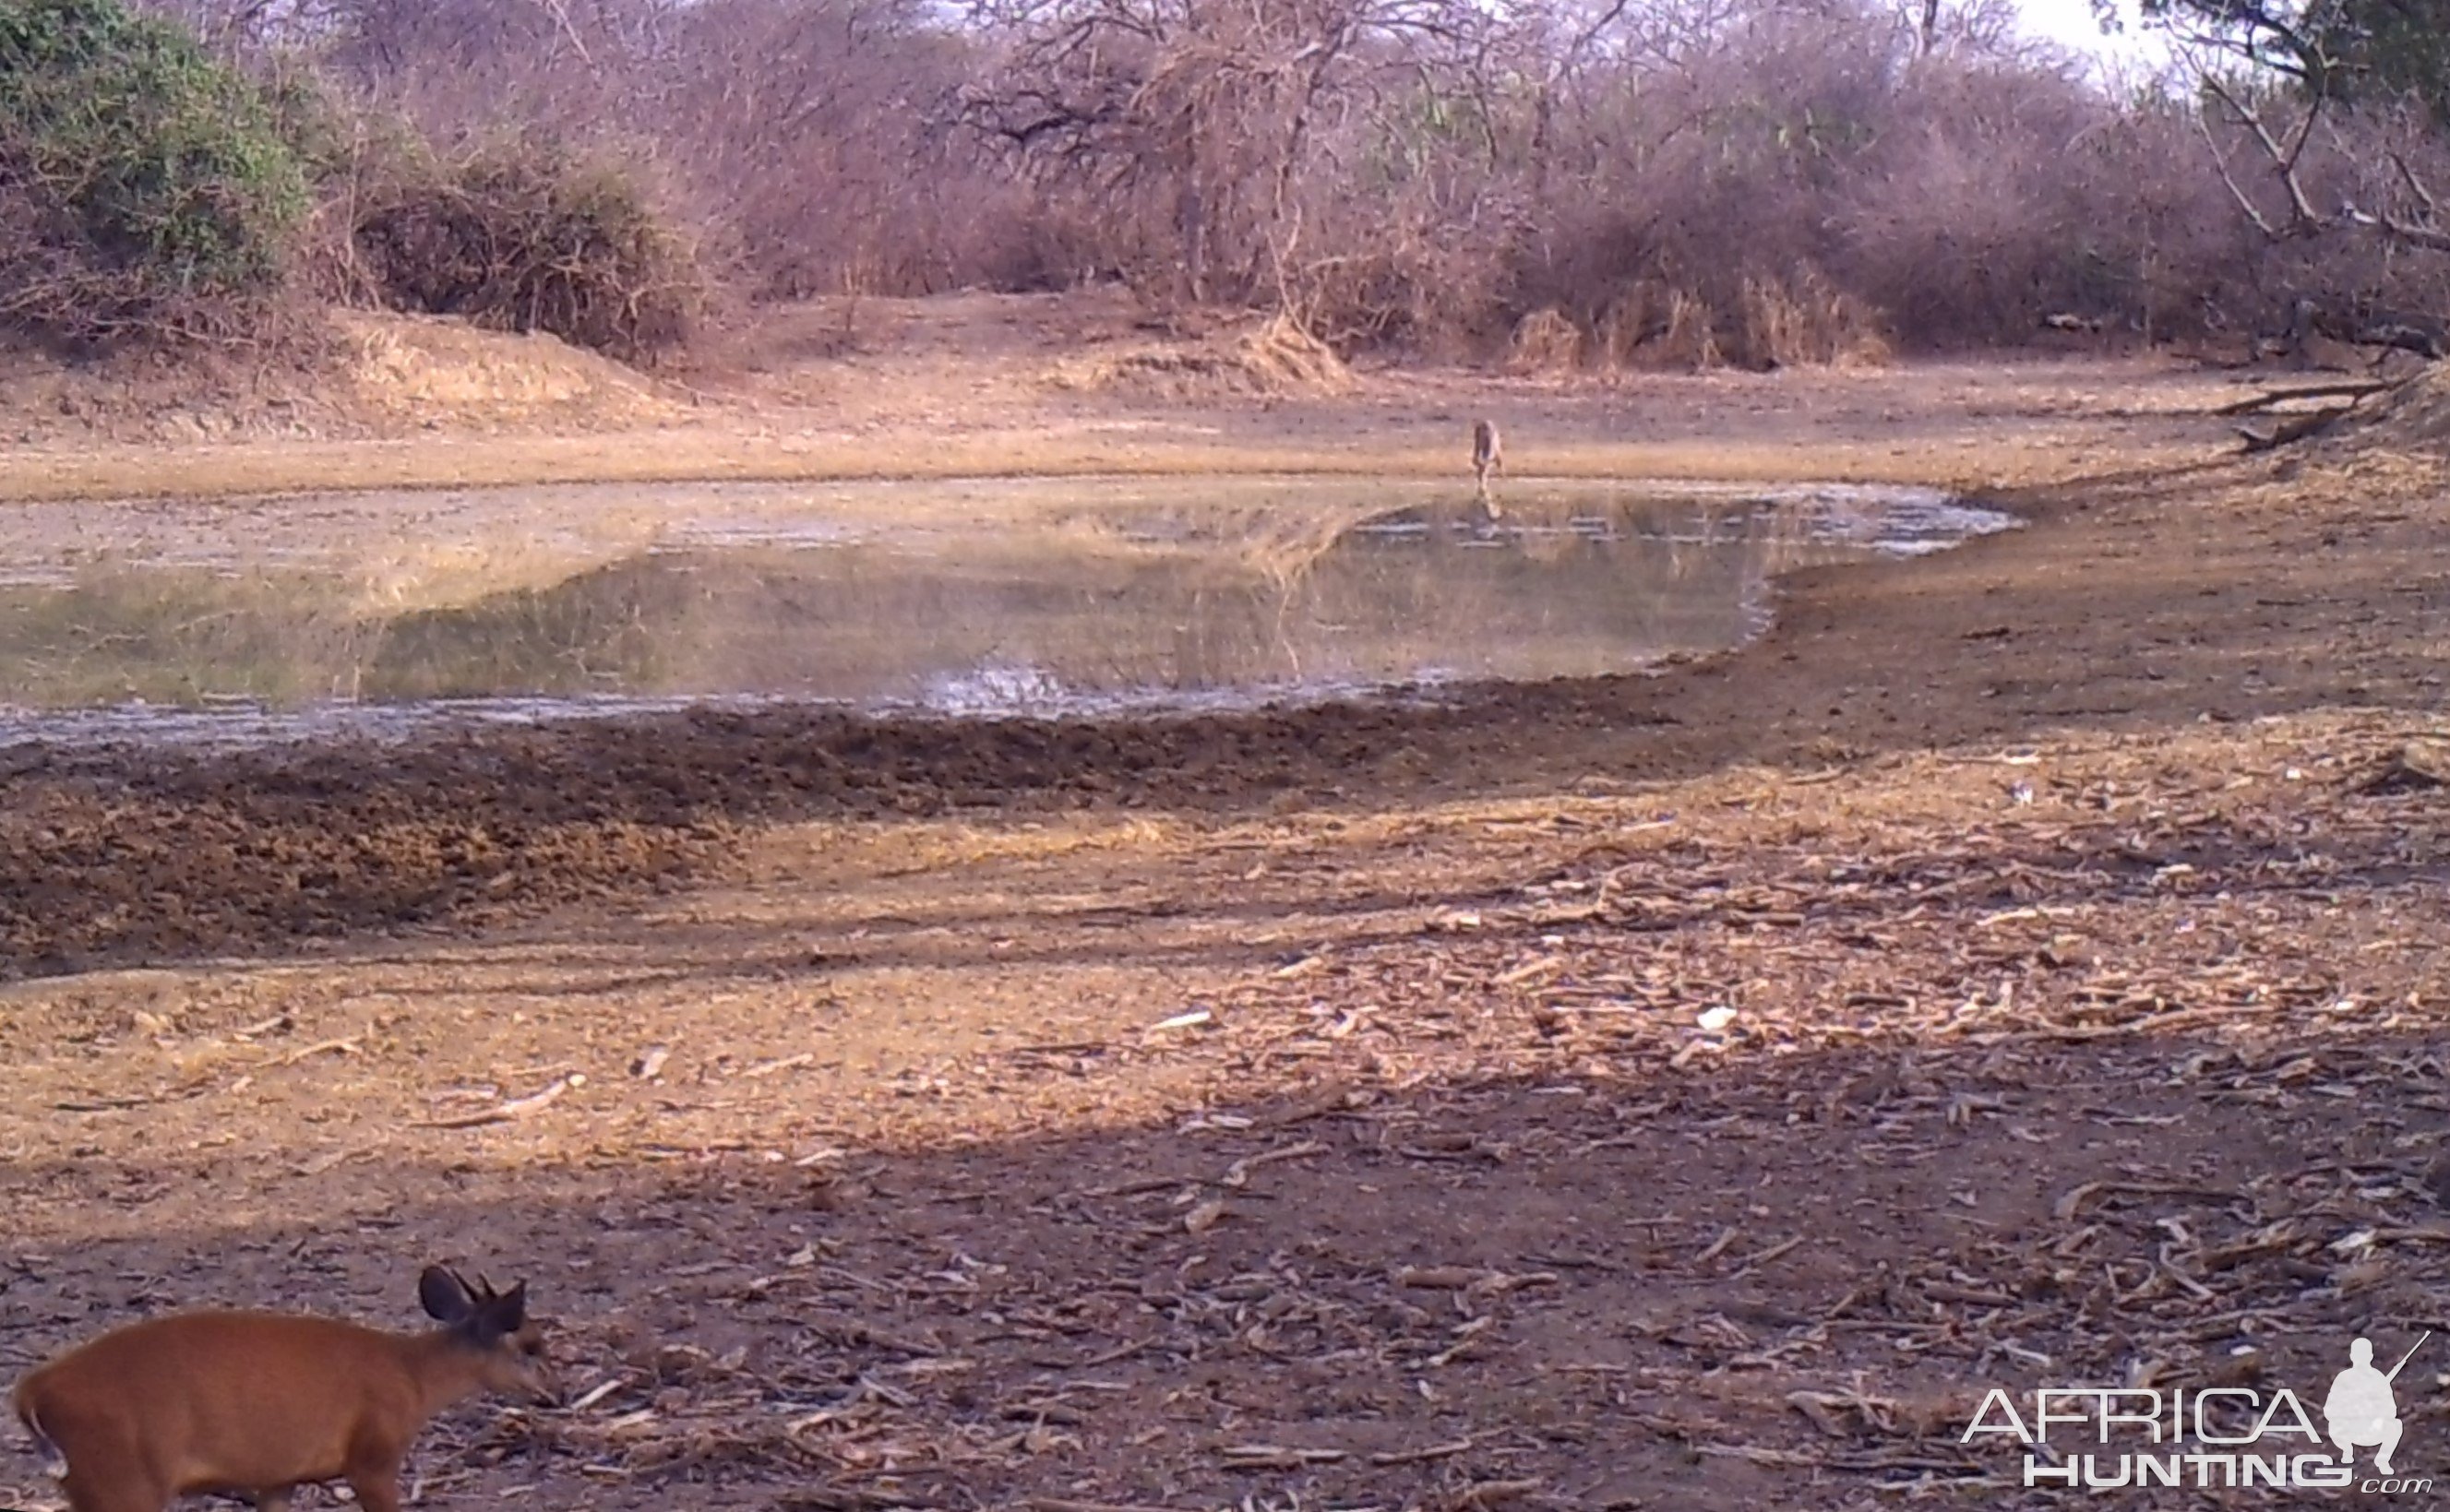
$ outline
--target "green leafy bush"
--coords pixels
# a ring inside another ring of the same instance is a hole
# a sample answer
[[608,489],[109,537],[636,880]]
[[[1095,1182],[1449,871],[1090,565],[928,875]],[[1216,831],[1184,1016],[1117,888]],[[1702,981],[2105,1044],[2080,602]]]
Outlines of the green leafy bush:
[[128,334],[232,335],[249,331],[264,299],[282,285],[288,238],[309,203],[306,175],[271,103],[246,79],[207,56],[191,36],[166,21],[134,15],[117,0],[0,0],[0,325],[48,339],[92,342]]

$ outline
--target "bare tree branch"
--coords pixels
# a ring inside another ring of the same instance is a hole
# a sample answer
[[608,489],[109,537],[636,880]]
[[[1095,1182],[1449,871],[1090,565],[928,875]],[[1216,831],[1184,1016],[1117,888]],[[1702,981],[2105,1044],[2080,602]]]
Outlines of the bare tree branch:
[[2450,232],[2438,225],[2412,222],[2384,210],[2378,212],[2364,211],[2351,204],[2343,208],[2342,219],[2346,223],[2373,231],[2401,243],[2434,251],[2450,252]]
[[2203,86],[2245,127],[2261,149],[2289,200],[2289,219],[2286,226],[2276,226],[2238,182],[2203,115],[2197,121],[2225,185],[2253,226],[2274,241],[2304,239],[2346,227],[2358,228],[2401,245],[2450,253],[2450,229],[2440,223],[2437,198],[2400,153],[2390,154],[2401,181],[2421,208],[2420,219],[2402,216],[2386,205],[2370,211],[2344,200],[2336,216],[2318,212],[2302,172],[2305,148],[2328,101],[2320,91],[2306,104],[2304,115],[2284,145],[2259,111],[2208,71],[2202,75]]
[[[2259,113],[2240,100],[2224,83],[2207,73],[2202,84],[2248,129],[2272,165],[2288,196],[2293,219],[2288,236],[2303,236],[2324,227],[2324,218],[2314,209],[2297,170],[2304,148],[2324,102],[2319,95],[2309,104],[2304,119],[2288,146],[2284,147],[2268,128]],[[2223,157],[2220,167],[2225,181],[2262,230],[2277,235],[2238,187]]]
[[2390,154],[2392,162],[2406,187],[2414,194],[2422,205],[2428,221],[2439,221],[2439,205],[2434,196],[2410,166],[2403,153],[2395,151]]

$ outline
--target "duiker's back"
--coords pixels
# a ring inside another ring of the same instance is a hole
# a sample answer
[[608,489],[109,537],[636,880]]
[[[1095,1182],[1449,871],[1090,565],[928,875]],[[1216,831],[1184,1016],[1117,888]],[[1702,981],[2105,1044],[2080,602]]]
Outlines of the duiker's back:
[[27,1376],[15,1395],[38,1432],[65,1450],[104,1444],[145,1464],[153,1479],[181,1492],[338,1478],[345,1466],[351,1434],[371,1407],[411,1408],[417,1394],[412,1379],[383,1334],[328,1318],[219,1310],[147,1320],[104,1336]]

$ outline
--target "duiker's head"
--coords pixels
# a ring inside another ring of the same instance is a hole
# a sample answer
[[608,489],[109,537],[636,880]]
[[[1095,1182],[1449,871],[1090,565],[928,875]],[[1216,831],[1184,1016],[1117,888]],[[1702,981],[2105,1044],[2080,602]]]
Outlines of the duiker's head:
[[556,1401],[556,1386],[546,1355],[540,1322],[526,1315],[524,1281],[498,1294],[480,1277],[475,1289],[442,1266],[430,1266],[420,1275],[420,1299],[426,1311],[449,1329],[455,1340],[471,1352],[476,1381],[487,1390],[545,1403]]

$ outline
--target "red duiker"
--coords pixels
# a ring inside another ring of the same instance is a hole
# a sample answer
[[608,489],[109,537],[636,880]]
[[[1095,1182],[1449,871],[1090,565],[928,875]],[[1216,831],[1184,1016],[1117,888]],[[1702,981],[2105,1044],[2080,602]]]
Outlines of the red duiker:
[[474,1291],[453,1272],[430,1266],[419,1278],[420,1300],[441,1328],[418,1334],[389,1333],[317,1316],[206,1310],[146,1320],[106,1334],[29,1373],[12,1392],[13,1408],[43,1448],[65,1461],[64,1486],[72,1512],[160,1512],[180,1495],[205,1492],[252,1497],[261,1512],[284,1512],[296,1485],[344,1479],[364,1512],[399,1512],[399,1470],[411,1441],[438,1413],[482,1389],[549,1402],[554,1392],[538,1322],[526,1316],[524,1281],[502,1294],[481,1281]]

